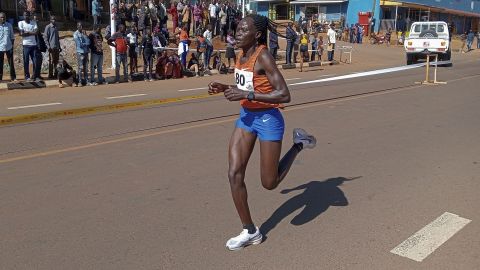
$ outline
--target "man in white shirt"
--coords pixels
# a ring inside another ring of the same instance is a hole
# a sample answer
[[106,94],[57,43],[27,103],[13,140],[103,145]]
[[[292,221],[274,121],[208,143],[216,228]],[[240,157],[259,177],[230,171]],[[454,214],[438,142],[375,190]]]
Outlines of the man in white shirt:
[[217,34],[216,28],[217,22],[217,8],[216,1],[214,0],[210,3],[208,10],[209,10],[210,21],[211,29],[213,35]]
[[335,46],[336,40],[336,33],[334,29],[334,25],[333,23],[329,25],[331,26],[327,32],[328,51],[328,61],[333,61],[334,55]]
[[24,20],[19,22],[18,25],[19,30],[22,37],[23,53],[23,60],[25,79],[28,81],[32,81],[29,70],[29,60],[31,59],[34,67],[33,70],[35,80],[40,81],[40,74],[35,74],[36,57],[37,49],[37,45],[36,36],[38,29],[36,22],[31,20],[30,16],[31,16],[30,12],[26,11],[24,13]]

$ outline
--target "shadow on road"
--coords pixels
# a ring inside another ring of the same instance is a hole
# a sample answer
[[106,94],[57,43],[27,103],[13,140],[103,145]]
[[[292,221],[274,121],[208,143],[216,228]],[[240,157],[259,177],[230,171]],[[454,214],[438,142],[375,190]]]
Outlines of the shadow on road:
[[305,207],[302,211],[292,219],[290,223],[297,226],[302,225],[311,221],[324,212],[331,206],[344,206],[348,205],[348,201],[343,192],[339,187],[346,181],[351,181],[362,177],[347,178],[341,177],[331,178],[324,181],[314,181],[289,189],[285,189],[281,191],[282,194],[286,194],[292,191],[304,190],[302,193],[291,198],[284,203],[272,214],[270,218],[261,225],[260,229],[265,239],[270,231],[285,218],[300,208]]

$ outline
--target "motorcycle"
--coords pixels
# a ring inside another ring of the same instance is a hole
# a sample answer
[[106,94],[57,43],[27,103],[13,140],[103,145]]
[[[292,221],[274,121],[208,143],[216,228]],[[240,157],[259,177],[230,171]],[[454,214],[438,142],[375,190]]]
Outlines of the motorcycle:
[[385,43],[385,36],[379,35],[374,34],[376,33],[371,33],[370,36],[370,43],[373,44],[381,44]]

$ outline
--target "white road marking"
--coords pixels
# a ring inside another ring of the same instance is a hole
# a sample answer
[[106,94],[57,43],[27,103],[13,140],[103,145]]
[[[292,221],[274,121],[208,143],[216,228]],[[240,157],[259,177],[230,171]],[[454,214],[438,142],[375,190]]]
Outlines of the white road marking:
[[297,80],[302,78],[287,78],[289,79],[285,79],[285,81],[293,80]]
[[10,107],[6,109],[13,110],[18,109],[31,108],[38,107],[51,106],[56,105],[60,105],[63,103],[46,103],[48,104],[44,104],[28,105],[23,106],[11,107]]
[[292,85],[298,85],[316,83],[332,81],[348,79],[360,77],[371,76],[375,75],[395,72],[412,69],[417,68],[424,66],[425,66],[425,63],[421,63],[419,64],[396,67],[383,69],[375,70],[370,71],[344,75],[328,78],[316,80],[302,82],[291,84]]
[[180,92],[194,91],[199,90],[204,90],[209,88],[207,87],[200,87],[202,88],[197,88],[187,89],[177,90]]
[[420,262],[424,260],[428,256],[471,221],[470,220],[451,213],[445,212],[445,213],[407,239],[389,252]]
[[115,96],[109,97],[105,97],[105,99],[115,99],[128,98],[133,97],[144,96],[148,94],[131,94],[131,95]]

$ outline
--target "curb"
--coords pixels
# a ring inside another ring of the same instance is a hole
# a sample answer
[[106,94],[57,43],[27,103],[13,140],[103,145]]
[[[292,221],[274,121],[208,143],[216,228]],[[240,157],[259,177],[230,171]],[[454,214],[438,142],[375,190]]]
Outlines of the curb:
[[109,112],[121,110],[161,105],[185,101],[200,99],[204,99],[213,96],[208,94],[204,94],[200,95],[188,96],[183,97],[162,99],[147,100],[143,101],[123,103],[108,105],[96,106],[62,110],[56,111],[36,113],[12,116],[0,117],[0,127],[10,125],[50,119],[72,116],[87,115],[102,112]]

